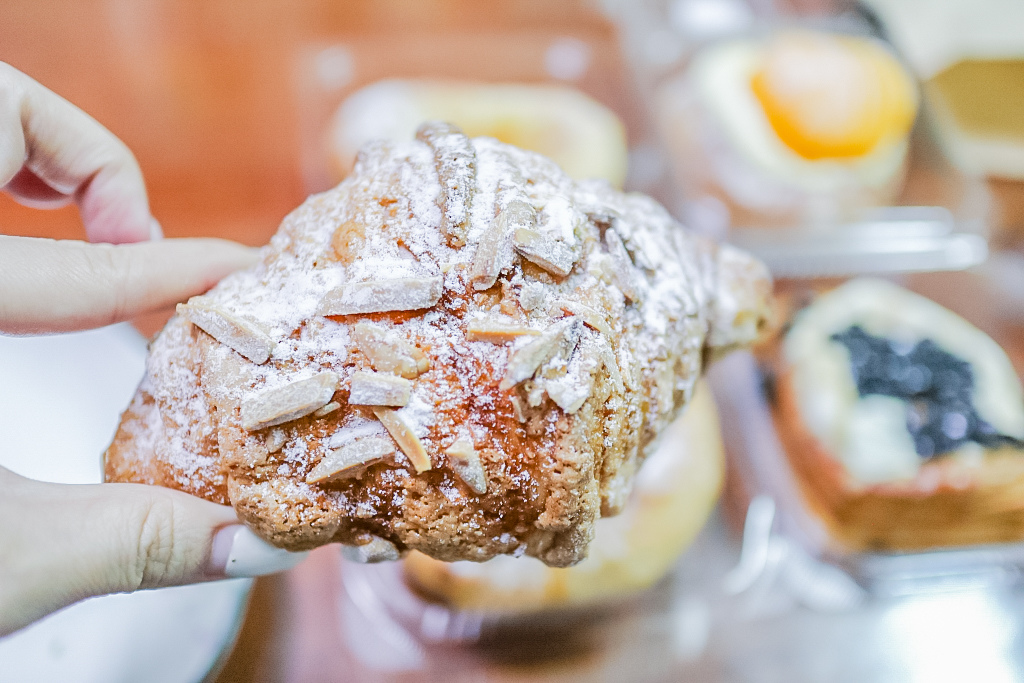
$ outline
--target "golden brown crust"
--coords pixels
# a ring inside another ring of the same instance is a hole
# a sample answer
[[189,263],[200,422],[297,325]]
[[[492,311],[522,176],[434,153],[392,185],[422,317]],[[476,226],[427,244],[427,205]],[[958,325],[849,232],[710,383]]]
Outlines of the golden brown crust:
[[[122,415],[121,424],[104,458],[106,480],[153,484],[179,489],[220,504],[229,503],[216,430],[216,415],[209,405],[200,383],[201,370],[198,364],[198,340],[205,335],[180,318],[173,318],[161,334],[168,352],[161,363],[148,363],[148,372],[126,412]],[[175,392],[166,391],[167,386],[175,386]]]
[[[332,191],[312,197],[285,220],[259,267],[230,276],[203,297],[202,310],[217,318],[208,327],[220,340],[176,317],[152,345],[146,378],[107,455],[108,481],[146,480],[232,504],[251,528],[276,545],[298,551],[333,541],[359,545],[382,539],[401,550],[416,549],[439,559],[481,559],[522,551],[558,567],[582,560],[597,517],[620,510],[645,451],[688,399],[707,349],[709,329],[721,317],[717,302],[748,308],[756,320],[764,315],[760,284],[719,277],[717,247],[687,234],[653,201],[596,183],[574,183],[545,159],[487,139],[470,140],[450,127],[436,126],[409,145],[374,144],[364,149],[353,176]],[[339,449],[367,438],[395,440],[395,451],[328,478],[309,474]],[[388,407],[349,404],[353,373],[396,373],[392,385],[410,388]],[[484,470],[484,494],[466,482],[446,450],[459,441],[470,443]],[[530,328],[530,334],[473,341],[470,325]],[[767,275],[750,258],[730,254],[730,273],[746,258],[746,271]],[[531,224],[530,244],[518,242],[523,223]],[[718,331],[732,345],[747,332]]]
[[443,563],[419,553],[410,553],[404,560],[403,572],[410,585],[426,598],[456,609],[494,611],[518,614],[612,600],[649,587],[664,577],[684,548],[692,542],[714,506],[723,479],[724,455],[715,405],[707,386],[699,387],[683,414],[669,427],[655,452],[645,463],[622,514],[614,519],[598,521],[588,559],[571,568],[546,568],[530,558],[499,557],[483,564]]

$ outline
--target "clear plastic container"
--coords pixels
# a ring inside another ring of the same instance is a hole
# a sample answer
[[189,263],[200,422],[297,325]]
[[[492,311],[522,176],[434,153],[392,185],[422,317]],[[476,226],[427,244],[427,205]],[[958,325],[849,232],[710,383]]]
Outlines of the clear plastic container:
[[987,255],[987,236],[992,217],[992,198],[982,179],[957,170],[935,142],[929,110],[921,109],[909,140],[905,160],[887,172],[871,173],[872,180],[837,171],[827,189],[798,186],[752,161],[724,131],[721,115],[713,113],[698,91],[694,66],[700,57],[732,41],[760,41],[778,31],[798,28],[875,38],[878,32],[868,17],[853,12],[799,19],[779,14],[776,3],[739,0],[650,0],[638,3],[611,3],[656,135],[656,150],[666,171],[668,193],[658,198],[693,228],[744,247],[762,258],[779,277],[843,276],[867,272],[885,273],[963,269],[982,262]]
[[[361,565],[345,562],[341,565],[342,583],[337,606],[344,647],[356,666],[350,674],[354,679],[379,681],[518,680],[662,680],[681,668],[675,650],[695,644],[678,644],[679,637],[670,626],[680,612],[690,609],[689,597],[698,586],[686,572],[677,570],[653,588],[628,600],[572,610],[556,610],[517,616],[460,611],[426,601],[407,587],[399,564]],[[702,622],[697,625],[697,650],[703,647]],[[698,621],[709,618],[705,609],[699,610]]]

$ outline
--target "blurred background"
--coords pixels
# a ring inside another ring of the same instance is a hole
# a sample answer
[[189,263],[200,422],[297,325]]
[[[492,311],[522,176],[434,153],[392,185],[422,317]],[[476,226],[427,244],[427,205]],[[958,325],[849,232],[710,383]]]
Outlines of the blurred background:
[[[349,90],[388,75],[461,77],[535,81],[546,77],[538,46],[567,33],[593,42],[599,66],[588,78],[602,98],[629,108],[621,83],[623,72],[609,23],[580,3],[515,2],[496,5],[471,2],[332,2],[324,0],[237,2],[233,0],[132,2],[105,1],[35,2],[4,2],[0,38],[4,45],[3,58],[93,115],[128,144],[142,164],[155,212],[169,236],[218,234],[256,245],[265,243],[284,215],[305,198],[300,138],[305,108],[320,104],[301,99],[303,82],[318,75],[300,73],[304,58],[319,46],[342,45],[347,48],[321,88]],[[47,215],[23,209],[3,200],[4,232],[29,235],[81,236],[73,209]]]
[[[669,448],[674,491],[640,490],[635,510],[603,538],[599,559],[571,579],[531,573],[549,593],[503,593],[502,578],[423,563],[382,569],[346,563],[329,547],[289,574],[256,580],[245,609],[225,607],[230,625],[208,635],[212,656],[199,667],[210,681],[446,680],[1009,681],[1024,678],[1024,593],[1020,592],[1024,523],[984,522],[1009,536],[902,548],[844,547],[815,521],[780,444],[770,400],[782,342],[795,313],[851,277],[877,276],[941,304],[976,326],[1006,353],[1006,375],[1024,375],[1024,5],[1015,0],[250,0],[3,0],[0,4],[0,57],[91,114],[132,148],[145,174],[153,210],[167,237],[216,236],[262,246],[302,200],[343,180],[361,143],[376,136],[408,136],[422,118],[454,118],[471,134],[487,134],[552,155],[568,172],[651,194],[691,229],[753,250],[774,270],[780,302],[776,337],[764,347],[712,370],[700,419],[712,437],[683,424]],[[84,235],[74,207],[41,212],[0,196],[0,233],[78,239]],[[0,655],[0,682],[30,680],[29,666],[6,668]],[[134,321],[143,336],[156,334],[169,311]],[[40,636],[34,651],[57,663],[65,651]],[[198,680],[168,665],[145,680]],[[113,663],[98,680],[138,680]],[[1017,486],[1017,474],[995,483]]]

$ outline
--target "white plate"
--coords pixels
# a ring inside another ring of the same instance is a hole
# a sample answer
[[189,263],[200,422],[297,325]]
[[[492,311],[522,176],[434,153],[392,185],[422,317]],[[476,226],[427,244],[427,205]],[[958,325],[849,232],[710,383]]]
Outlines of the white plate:
[[[54,682],[132,682],[173,683],[200,681],[232,642],[239,625],[252,580],[242,579],[200,585],[94,598],[72,606],[6,638],[0,638],[0,683]],[[0,337],[0,430],[5,446],[0,452],[0,465],[30,478],[62,483],[93,483],[101,481],[100,455],[113,437],[122,410],[127,406],[144,371],[146,340],[126,324],[81,333],[27,338]]]

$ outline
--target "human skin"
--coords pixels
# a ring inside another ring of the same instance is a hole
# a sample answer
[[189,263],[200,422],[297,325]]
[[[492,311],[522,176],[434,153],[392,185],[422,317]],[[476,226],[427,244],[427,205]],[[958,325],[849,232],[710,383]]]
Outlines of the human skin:
[[[102,326],[166,307],[206,290],[225,276],[256,261],[256,250],[220,239],[163,239],[159,225],[150,213],[143,177],[135,158],[122,142],[81,110],[7,64],[0,63],[0,187],[20,203],[44,209],[76,203],[89,241],[54,240],[0,235],[0,334],[17,335],[63,332]],[[171,490],[134,484],[62,485],[33,481],[0,467],[0,637],[54,611],[89,596],[279,571],[296,563],[301,557],[268,546],[240,525],[233,510]]]

